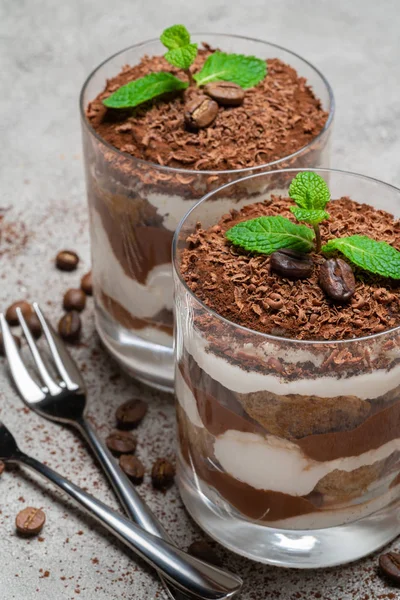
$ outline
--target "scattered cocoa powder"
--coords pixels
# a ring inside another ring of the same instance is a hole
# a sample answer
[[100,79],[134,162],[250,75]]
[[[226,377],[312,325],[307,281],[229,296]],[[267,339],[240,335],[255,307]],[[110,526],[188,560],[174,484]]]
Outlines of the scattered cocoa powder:
[[[319,269],[325,259],[322,255],[312,254],[315,265],[312,275],[306,279],[296,281],[281,277],[270,270],[270,256],[253,254],[232,245],[225,238],[225,231],[239,222],[263,215],[281,215],[295,221],[289,209],[294,203],[288,198],[274,197],[270,200],[246,206],[240,212],[234,211],[222,217],[217,226],[204,230],[200,227],[188,238],[189,246],[182,254],[182,274],[188,285],[205,304],[231,321],[260,332],[300,339],[340,340],[374,334],[400,325],[400,282],[371,274],[356,268],[356,292],[348,304],[338,304],[327,297],[318,283]],[[323,243],[332,238],[357,234],[367,235],[377,240],[385,241],[400,250],[400,222],[388,213],[345,197],[329,202],[330,220],[320,224]]]
[[[246,90],[243,105],[234,107],[219,107],[217,116],[212,125],[198,132],[189,131],[184,123],[184,105],[200,93],[200,89],[190,88],[182,92],[153,100],[131,110],[107,110],[102,101],[122,85],[153,72],[167,71],[181,78],[186,78],[181,71],[173,67],[161,56],[144,56],[138,65],[124,67],[120,73],[107,81],[105,89],[88,105],[86,113],[89,122],[98,134],[113,146],[126,153],[153,163],[186,169],[203,170],[229,170],[261,165],[287,156],[307,145],[322,131],[328,116],[304,78],[300,77],[292,67],[274,58],[267,59],[268,71],[267,77],[254,88]],[[198,71],[212,51],[207,47],[200,50],[192,71]]]

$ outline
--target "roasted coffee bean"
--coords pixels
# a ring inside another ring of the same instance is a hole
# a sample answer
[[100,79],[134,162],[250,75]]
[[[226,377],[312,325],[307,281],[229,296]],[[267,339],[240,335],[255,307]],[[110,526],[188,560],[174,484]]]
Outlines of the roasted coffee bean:
[[117,410],[116,415],[117,425],[118,429],[129,430],[137,427],[147,413],[148,405],[139,398],[134,398],[122,404]]
[[218,104],[208,96],[199,96],[187,104],[185,108],[184,115],[185,122],[190,129],[196,130],[208,127],[215,119],[218,113]]
[[[3,337],[2,333],[0,331],[0,356],[4,356],[5,354],[4,350]],[[21,348],[21,341],[19,337],[15,335],[13,335],[14,340],[18,348]]]
[[320,286],[328,296],[337,301],[348,301],[355,292],[355,278],[352,270],[349,264],[340,258],[332,258],[327,260],[321,265],[319,279]]
[[33,310],[31,304],[24,300],[20,300],[10,305],[6,311],[5,317],[8,323],[12,326],[18,325],[19,323],[17,312],[17,308],[21,308],[20,309],[25,319],[32,314]]
[[26,318],[26,322],[28,327],[34,338],[38,339],[42,334],[42,329],[40,321],[35,312],[33,312]]
[[92,297],[93,291],[92,276],[92,272],[90,271],[83,276],[81,280],[81,288],[85,293],[87,295]]
[[175,468],[168,459],[162,458],[158,458],[153,465],[151,475],[153,487],[157,489],[165,491],[167,489],[173,484],[175,473]]
[[222,561],[215,551],[207,542],[203,541],[195,541],[189,546],[188,551],[189,554],[204,561],[219,567],[223,567]]
[[77,267],[79,262],[79,258],[77,254],[73,251],[67,250],[63,250],[58,253],[56,257],[56,266],[59,270],[66,271],[74,271]]
[[144,474],[144,467],[141,461],[135,456],[131,454],[124,454],[120,456],[119,462],[120,466],[124,472],[134,484],[138,485],[143,482]]
[[393,581],[400,584],[400,553],[391,552],[380,555],[379,560],[379,566],[383,574],[385,575]]
[[15,523],[17,529],[19,533],[26,535],[35,535],[39,533],[42,529],[45,523],[46,519],[45,513],[40,509],[32,507],[27,507],[18,513]]
[[245,94],[244,90],[238,85],[234,83],[226,81],[221,81],[219,82],[214,82],[207,84],[204,88],[204,92],[217,102],[219,104],[223,106],[237,106],[243,103]]
[[313,261],[309,255],[288,249],[282,249],[272,253],[270,257],[270,265],[272,270],[284,277],[295,279],[307,278],[311,275],[314,266]]
[[110,434],[106,439],[106,443],[108,447],[113,453],[117,455],[124,454],[131,454],[135,452],[137,443],[136,440],[130,433],[122,431],[115,431]]
[[80,316],[78,312],[73,310],[64,315],[60,320],[58,324],[58,331],[61,337],[66,341],[72,343],[76,342],[80,339],[81,331],[81,321]]
[[64,309],[68,311],[75,310],[81,312],[85,308],[86,302],[86,295],[84,291],[79,288],[75,289],[71,288],[65,294],[63,300],[63,305]]

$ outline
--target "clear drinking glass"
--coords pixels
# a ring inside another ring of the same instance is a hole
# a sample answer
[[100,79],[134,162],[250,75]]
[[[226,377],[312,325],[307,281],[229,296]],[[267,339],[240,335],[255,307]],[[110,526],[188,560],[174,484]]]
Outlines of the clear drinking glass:
[[193,35],[194,42],[206,42],[225,51],[256,55],[262,58],[278,58],[294,67],[301,76],[305,77],[329,115],[326,125],[319,135],[308,145],[291,155],[256,168],[226,171],[200,171],[165,167],[135,158],[116,149],[97,135],[84,115],[86,107],[104,88],[106,79],[116,75],[125,64],[136,65],[143,56],[164,54],[165,49],[158,39],[133,46],[111,57],[94,70],[83,86],[80,101],[87,188],[91,227],[92,265],[97,330],[105,346],[126,370],[139,379],[153,386],[169,390],[173,389],[173,284],[171,262],[171,244],[175,229],[183,215],[205,194],[228,182],[248,174],[278,167],[293,166],[300,167],[329,165],[329,139],[333,121],[334,103],[331,88],[323,76],[310,64],[295,54],[276,45],[237,36],[209,34]]
[[[400,533],[400,327],[371,336],[347,340],[305,341],[262,334],[230,322],[203,304],[187,286],[180,272],[181,253],[199,222],[203,228],[212,227],[227,210],[226,198],[230,198],[230,209],[252,203],[255,199],[245,189],[265,189],[263,199],[287,190],[298,169],[256,175],[230,184],[209,194],[188,213],[176,231],[173,250],[176,309],[176,387],[179,440],[178,482],[183,500],[190,514],[209,535],[228,548],[251,559],[280,566],[303,568],[330,566],[355,560],[379,548]],[[316,169],[329,184],[333,199],[344,196],[400,216],[400,190],[377,180],[341,171]]]

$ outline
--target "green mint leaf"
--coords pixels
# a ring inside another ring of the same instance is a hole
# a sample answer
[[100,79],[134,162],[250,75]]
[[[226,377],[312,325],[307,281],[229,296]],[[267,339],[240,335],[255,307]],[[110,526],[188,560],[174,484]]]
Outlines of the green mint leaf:
[[263,216],[257,218],[245,221],[238,224],[233,227],[226,232],[226,238],[234,244],[247,250],[265,254],[270,254],[275,251],[283,248],[287,248],[303,252],[309,252],[314,248],[313,240],[315,236],[314,231],[307,226],[295,224],[288,219],[281,216]]
[[190,35],[188,31],[184,25],[178,24],[165,29],[160,37],[160,40],[165,47],[169,50],[173,50],[190,44]]
[[131,108],[167,92],[182,90],[187,88],[188,84],[182,81],[169,73],[159,72],[152,73],[141,78],[130,82],[126,85],[122,86],[102,102],[105,106],[111,108]]
[[188,45],[168,51],[164,56],[167,61],[172,65],[178,68],[183,69],[187,69],[191,66],[195,59],[197,55],[197,44],[188,44]]
[[297,174],[297,175],[292,181],[289,188],[289,195],[296,203],[299,207],[307,209],[316,209],[323,210],[330,199],[330,194],[328,186],[322,177],[315,173],[305,171]]
[[265,61],[256,57],[237,54],[228,54],[216,51],[207,58],[200,72],[194,75],[198,85],[202,86],[210,82],[223,80],[235,83],[245,89],[253,87],[265,78],[267,71],[267,66]]
[[400,252],[390,245],[382,241],[378,242],[366,236],[356,235],[352,236],[330,240],[322,247],[322,251],[328,253],[334,251],[338,251],[342,253],[353,263],[359,267],[375,274],[396,279],[400,279]]
[[165,55],[166,60],[172,65],[181,69],[188,69],[194,61],[197,55],[197,44],[191,44],[190,35],[185,26],[181,25],[175,25],[166,29],[165,29],[160,38],[161,42],[167,47],[168,51]]
[[312,225],[316,225],[325,220],[329,219],[330,215],[326,211],[317,209],[307,209],[296,206],[289,208],[299,222],[306,222]]

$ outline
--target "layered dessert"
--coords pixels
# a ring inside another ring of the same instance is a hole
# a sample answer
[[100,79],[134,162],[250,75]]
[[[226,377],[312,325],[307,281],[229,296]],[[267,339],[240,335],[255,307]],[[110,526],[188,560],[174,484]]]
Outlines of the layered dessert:
[[[136,50],[137,63],[123,68],[107,78],[98,94],[85,105],[84,130],[84,145],[87,169],[87,183],[91,222],[94,287],[97,305],[111,317],[117,325],[154,344],[172,346],[172,293],[171,244],[174,232],[181,218],[204,194],[237,177],[242,169],[259,169],[289,156],[285,165],[315,165],[327,160],[328,133],[327,128],[328,112],[303,76],[299,75],[293,67],[272,55],[264,60],[268,74],[256,85],[244,91],[240,105],[217,103],[212,122],[194,127],[188,120],[187,109],[205,95],[204,86],[192,85],[183,90],[167,93],[132,108],[117,109],[106,106],[107,99],[124,86],[153,74],[167,73],[181,80],[185,85],[201,71],[208,58],[217,51],[205,42],[199,48],[189,74],[171,65],[163,55],[146,54],[146,48]],[[270,50],[259,43],[262,58]],[[227,209],[231,201],[226,198]]]
[[[193,216],[193,229],[182,241],[177,260],[177,352],[176,387],[181,461],[201,493],[235,517],[272,527],[292,530],[321,529],[355,521],[388,506],[400,498],[400,286],[400,222],[390,213],[345,197],[332,199],[316,228],[314,246],[303,252],[291,249],[267,252],[265,239],[258,237],[256,250],[253,237],[244,238],[244,229],[261,234],[255,226],[273,223],[270,216],[294,224],[304,216],[294,210],[293,197],[273,196],[261,202],[250,202],[239,210],[234,208],[206,227]],[[369,243],[371,262],[368,266],[355,256],[354,248],[366,248]],[[351,259],[332,248],[343,248],[353,242]],[[303,235],[304,230],[289,227],[291,235]],[[322,250],[316,249],[318,238],[322,241]],[[205,205],[198,213],[208,213]],[[309,239],[315,236],[311,227]]]

